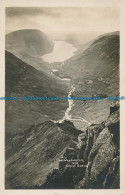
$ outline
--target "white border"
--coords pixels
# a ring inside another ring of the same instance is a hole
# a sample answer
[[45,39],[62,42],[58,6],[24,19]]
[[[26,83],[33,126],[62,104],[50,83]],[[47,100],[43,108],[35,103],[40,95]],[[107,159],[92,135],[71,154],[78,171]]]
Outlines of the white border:
[[[124,74],[125,70],[125,0],[89,0],[1,0],[0,3],[0,96],[4,96],[5,90],[5,57],[4,59],[5,51],[5,7],[56,7],[54,6],[60,7],[58,6],[64,7],[62,6],[69,7],[81,7],[79,6],[88,7],[103,7],[120,6],[120,30],[121,38],[120,36],[121,43],[121,47],[120,48],[121,52],[120,59],[120,94],[125,97],[125,78]],[[120,189],[118,190],[112,189],[114,190],[96,190],[92,189],[68,190],[5,190],[4,187],[4,165],[5,161],[4,154],[5,135],[4,137],[5,123],[5,108],[4,110],[5,103],[4,101],[0,101],[0,153],[0,195],[11,195],[9,194],[16,195],[27,195],[31,194],[36,195],[47,194],[56,195],[61,194],[59,195],[67,194],[71,195],[71,194],[75,193],[75,195],[87,194],[88,195],[94,194],[97,195],[107,195],[125,195],[125,186],[124,182],[125,176],[125,130],[124,126],[125,106],[125,102],[123,99],[120,103],[121,106],[120,111],[120,154],[121,152],[120,161]]]

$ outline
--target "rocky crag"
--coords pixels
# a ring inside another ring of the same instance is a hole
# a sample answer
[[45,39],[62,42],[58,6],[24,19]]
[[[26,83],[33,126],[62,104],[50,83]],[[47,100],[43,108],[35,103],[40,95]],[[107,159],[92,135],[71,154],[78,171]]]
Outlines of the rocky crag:
[[36,185],[39,186],[45,183],[46,178],[49,173],[52,172],[55,167],[58,168],[58,163],[64,152],[65,148],[74,148],[77,142],[77,137],[83,132],[76,129],[71,122],[65,121],[63,123],[60,127],[55,123],[51,121],[46,121],[46,122],[34,125],[29,129],[23,132],[16,133],[10,137],[6,137],[6,144],[7,142],[6,149],[6,176],[5,174],[6,180],[6,189],[26,189]]
[[110,113],[108,119],[101,123],[97,125],[93,124],[86,129],[83,133],[79,134],[78,139],[78,143],[75,147],[71,148],[66,148],[65,152],[59,162],[59,169],[54,169],[53,172],[48,175],[45,183],[38,188],[62,189],[82,189],[80,188],[88,189],[92,188],[93,189],[117,189],[120,187],[119,162],[120,164],[119,149],[119,104],[117,101],[110,109]]

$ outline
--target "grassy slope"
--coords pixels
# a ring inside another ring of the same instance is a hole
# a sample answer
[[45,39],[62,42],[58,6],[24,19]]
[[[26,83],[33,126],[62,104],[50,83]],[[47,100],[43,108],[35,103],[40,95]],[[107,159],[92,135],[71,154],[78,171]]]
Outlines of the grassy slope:
[[49,119],[49,118],[54,119],[59,119],[63,116],[66,109],[68,105],[67,102],[61,101],[22,101],[22,97],[25,96],[54,96],[54,97],[58,96],[62,96],[66,95],[68,90],[67,85],[64,84],[53,78],[49,77],[43,73],[36,70],[31,66],[27,64],[20,60],[12,54],[8,52],[6,52],[6,96],[15,96],[20,97],[20,101],[6,101],[6,132],[13,132],[22,131],[29,128],[32,124],[36,124]]
[[[72,81],[76,88],[75,92],[73,95],[78,97],[81,96],[85,97],[98,96],[104,96],[102,97],[111,96],[117,96],[119,93],[119,35],[118,32],[104,34],[91,43],[90,47],[84,51],[82,50],[70,59],[66,61],[64,66],[61,67],[59,72],[61,76],[70,77]],[[72,113],[73,118],[81,117],[86,119],[92,123],[99,123],[107,118],[109,111],[110,103],[105,100],[100,102],[92,101],[75,101],[75,105],[72,109],[71,113]]]

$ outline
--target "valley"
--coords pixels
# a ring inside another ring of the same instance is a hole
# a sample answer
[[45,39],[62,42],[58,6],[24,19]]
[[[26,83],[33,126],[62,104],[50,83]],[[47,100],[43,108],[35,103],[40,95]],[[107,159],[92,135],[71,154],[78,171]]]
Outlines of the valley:
[[[26,29],[13,32],[6,35],[6,51],[5,55],[6,65],[5,92],[7,97],[12,96],[18,96],[20,101],[6,101],[5,109],[6,121],[5,127],[6,143],[6,189],[54,188],[54,186],[61,188],[63,184],[56,182],[62,178],[65,180],[65,174],[72,174],[71,185],[66,183],[63,187],[64,189],[75,188],[94,188],[98,187],[107,188],[107,178],[111,174],[106,170],[118,163],[118,160],[112,160],[119,156],[119,147],[116,138],[119,134],[119,117],[118,112],[119,106],[116,101],[107,101],[106,96],[117,96],[119,93],[119,32],[107,33],[100,36],[91,41],[87,44],[76,48],[73,44],[60,40],[52,41],[42,32],[34,29],[28,30]],[[78,159],[82,159],[87,167],[82,173],[64,168],[63,172],[59,172],[59,162],[61,158],[68,158],[68,153],[70,157],[74,154]],[[62,100],[42,101],[21,101],[22,96],[29,97],[62,97]],[[76,101],[71,98],[75,96],[88,97],[103,97],[103,101],[85,101],[84,100]],[[99,182],[101,175],[105,172],[101,185]],[[115,138],[110,142],[112,133]],[[77,172],[79,178],[74,178]],[[66,96],[72,100],[65,100]],[[105,151],[104,156],[102,155],[102,151]],[[97,159],[101,159],[100,164]],[[115,185],[118,189],[119,184]],[[91,181],[88,181],[89,176]]]

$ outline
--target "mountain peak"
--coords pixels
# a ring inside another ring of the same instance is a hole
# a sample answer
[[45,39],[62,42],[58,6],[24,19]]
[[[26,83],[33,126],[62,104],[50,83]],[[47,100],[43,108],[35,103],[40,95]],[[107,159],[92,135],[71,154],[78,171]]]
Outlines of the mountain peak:
[[35,57],[41,57],[41,56],[50,52],[53,50],[54,44],[44,33],[39,30],[35,29],[22,29],[10,33],[6,35],[6,50],[11,52],[17,56],[19,55],[23,55]]

